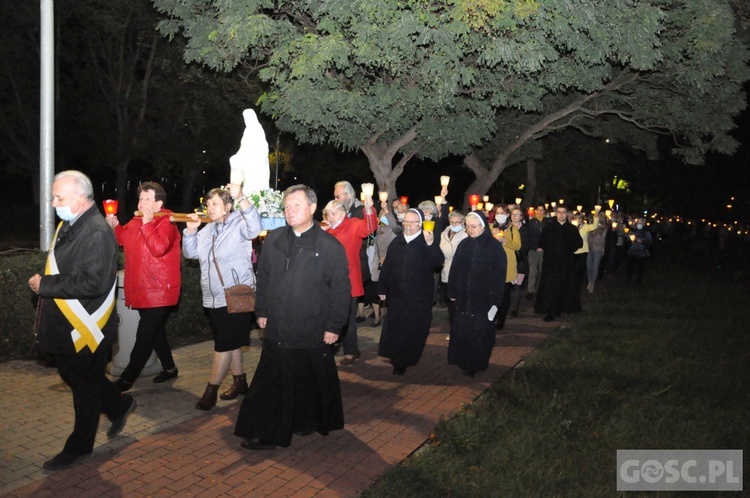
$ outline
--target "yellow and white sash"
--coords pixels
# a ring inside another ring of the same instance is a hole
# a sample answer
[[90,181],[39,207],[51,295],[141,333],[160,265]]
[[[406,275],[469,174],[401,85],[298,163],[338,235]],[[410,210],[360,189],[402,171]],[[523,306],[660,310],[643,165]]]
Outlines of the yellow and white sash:
[[[76,351],[80,352],[86,345],[93,353],[104,338],[101,328],[107,323],[115,305],[115,294],[117,281],[115,281],[106,299],[94,313],[90,314],[77,299],[65,299],[55,298],[54,300],[60,310],[73,327],[71,335]],[[57,235],[63,223],[61,222],[58,226],[49,251],[45,269],[45,275],[58,275],[59,271],[54,253],[54,247]]]

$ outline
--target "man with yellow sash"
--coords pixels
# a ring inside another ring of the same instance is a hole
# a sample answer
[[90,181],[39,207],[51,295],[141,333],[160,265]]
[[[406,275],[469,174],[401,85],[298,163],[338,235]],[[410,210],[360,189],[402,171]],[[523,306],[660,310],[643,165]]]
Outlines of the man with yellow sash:
[[121,431],[130,413],[134,411],[136,403],[132,396],[121,394],[105,375],[111,347],[117,337],[117,315],[114,311],[118,247],[113,232],[94,204],[92,183],[89,178],[81,172],[70,170],[56,174],[52,189],[52,204],[61,220],[48,254],[44,275],[36,274],[29,279],[29,287],[39,295],[37,342],[39,351],[52,355],[60,377],[71,388],[75,414],[74,428],[61,453],[44,463],[44,469],[55,470],[66,468],[84,459],[92,454],[101,412],[113,423],[106,435],[113,438]]

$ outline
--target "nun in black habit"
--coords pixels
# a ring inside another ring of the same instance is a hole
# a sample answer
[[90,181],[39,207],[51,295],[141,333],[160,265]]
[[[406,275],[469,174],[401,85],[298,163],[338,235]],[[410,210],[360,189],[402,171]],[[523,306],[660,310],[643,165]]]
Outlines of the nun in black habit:
[[407,367],[416,365],[422,355],[431,324],[434,280],[433,276],[435,269],[440,267],[444,260],[444,255],[435,239],[433,232],[422,232],[421,227],[423,220],[421,211],[411,209],[406,212],[403,223],[403,232],[395,238],[388,248],[378,282],[378,293],[381,299],[387,299],[388,311],[385,316],[379,345],[378,354],[391,360],[394,375],[403,375]]
[[454,302],[455,308],[451,328],[448,352],[448,363],[459,367],[465,375],[473,377],[477,371],[485,371],[488,367],[490,358],[495,342],[495,316],[501,306],[505,285],[507,258],[501,243],[495,239],[487,228],[487,222],[483,214],[479,211],[468,213],[465,219],[466,229],[469,236],[458,245],[451,266],[448,282],[448,298]]

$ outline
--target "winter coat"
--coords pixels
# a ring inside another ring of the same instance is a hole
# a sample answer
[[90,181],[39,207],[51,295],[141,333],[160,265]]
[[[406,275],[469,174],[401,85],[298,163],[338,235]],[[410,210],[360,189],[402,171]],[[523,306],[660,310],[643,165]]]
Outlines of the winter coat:
[[[333,236],[344,246],[347,258],[349,274],[351,285],[351,297],[358,297],[364,295],[363,278],[363,274],[361,264],[361,253],[364,240],[377,229],[377,220],[374,210],[369,214],[365,214],[363,220],[356,217],[344,217],[341,223],[337,226],[328,229],[328,233]],[[368,263],[368,275],[370,274]]]
[[[44,275],[40,283],[39,324],[37,340],[40,352],[71,355],[77,353],[71,335],[73,327],[60,310],[54,298],[79,300],[86,311],[93,313],[105,302],[115,283],[119,251],[113,231],[95,206],[90,206],[71,226],[68,222],[63,223],[56,235],[54,246],[54,253],[59,271],[58,275]],[[114,310],[102,330],[104,338],[97,348],[110,348],[117,337],[118,314]],[[83,348],[79,354],[91,354],[89,348]]]
[[451,231],[449,226],[440,234],[440,246],[445,258],[443,267],[441,273],[441,282],[446,283],[449,279],[449,275],[451,264],[459,243],[468,237],[468,235],[465,229],[455,233],[451,239],[450,235]]
[[[124,248],[125,256],[125,273],[124,277],[125,305],[136,309],[172,306],[177,304],[180,296],[181,282],[180,259],[181,259],[180,234],[176,226],[169,221],[169,215],[155,217],[150,223],[143,224],[143,217],[135,217],[125,225],[117,225],[114,230],[118,244]],[[171,214],[170,210],[162,209],[160,213]]]
[[287,226],[271,231],[265,241],[258,264],[258,281],[255,313],[258,318],[267,317],[265,339],[284,349],[313,349],[321,347],[325,331],[336,333],[344,327],[348,320],[351,302],[351,289],[346,254],[343,246],[331,235],[322,230],[316,221],[314,226],[297,237],[291,227]]
[[[261,233],[260,216],[254,205],[244,212],[231,211],[224,222],[211,222],[197,232],[190,234],[185,230],[183,234],[183,255],[189,259],[198,259],[201,271],[201,286],[204,308],[219,308],[226,307],[224,288],[237,284],[256,286],[252,263],[252,240]],[[218,263],[224,283],[222,287],[214,261],[214,257]]]

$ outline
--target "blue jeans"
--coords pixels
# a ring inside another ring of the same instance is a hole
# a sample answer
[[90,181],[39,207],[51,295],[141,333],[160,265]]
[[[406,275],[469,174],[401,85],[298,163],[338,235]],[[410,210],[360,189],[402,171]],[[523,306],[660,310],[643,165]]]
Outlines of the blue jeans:
[[588,283],[592,285],[596,283],[598,276],[600,263],[604,253],[598,252],[589,251],[586,264],[587,270],[587,275]]

